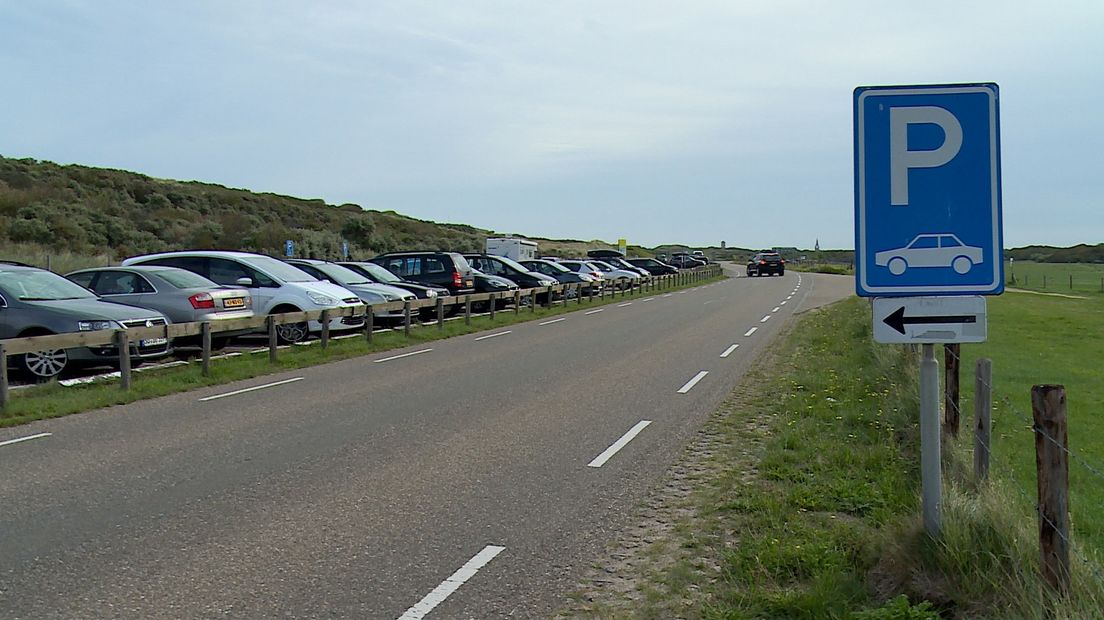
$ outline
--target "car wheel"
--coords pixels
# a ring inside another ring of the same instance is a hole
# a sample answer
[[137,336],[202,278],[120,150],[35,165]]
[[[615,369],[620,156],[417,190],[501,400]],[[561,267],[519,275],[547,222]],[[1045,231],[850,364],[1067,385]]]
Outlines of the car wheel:
[[20,368],[38,382],[46,381],[59,375],[68,365],[68,357],[66,351],[62,349],[55,349],[28,353],[18,356],[17,363]]
[[306,340],[309,334],[308,326],[306,322],[286,324],[276,326],[276,334],[279,341],[285,344],[294,344]]
[[907,270],[907,262],[902,257],[894,257],[888,262],[887,266],[891,274],[896,275],[901,275]]
[[972,267],[972,262],[967,256],[958,256],[953,260],[952,265],[955,272],[959,274],[965,274],[969,272]]

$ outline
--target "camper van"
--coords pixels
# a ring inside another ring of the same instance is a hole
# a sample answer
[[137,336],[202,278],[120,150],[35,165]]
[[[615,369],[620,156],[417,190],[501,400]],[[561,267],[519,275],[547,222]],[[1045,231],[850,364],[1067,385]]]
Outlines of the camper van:
[[504,256],[516,261],[533,260],[537,258],[538,252],[538,244],[534,242],[527,240],[515,238],[487,238],[485,246],[485,253],[489,255]]

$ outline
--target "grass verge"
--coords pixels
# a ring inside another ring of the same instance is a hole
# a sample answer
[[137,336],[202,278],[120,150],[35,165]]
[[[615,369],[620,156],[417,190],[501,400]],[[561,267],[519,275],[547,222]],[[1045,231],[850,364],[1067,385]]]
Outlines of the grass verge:
[[1075,562],[1072,596],[1057,599],[1039,584],[1036,522],[1030,504],[1024,502],[1005,471],[995,467],[987,485],[973,481],[967,442],[945,444],[944,533],[936,540],[924,534],[919,514],[917,358],[907,347],[873,344],[869,305],[855,298],[809,313],[756,365],[707,425],[654,497],[647,500],[642,522],[615,544],[609,558],[594,568],[563,617],[640,618],[926,618],[951,617],[1028,618],[1091,618],[1104,616],[1104,586],[1098,563]]
[[[97,409],[240,380],[362,356],[412,345],[501,327],[518,323],[612,303],[622,303],[624,299],[619,296],[555,305],[551,308],[537,307],[535,312],[524,306],[516,316],[512,308],[497,312],[493,321],[487,316],[473,316],[470,326],[463,319],[447,321],[442,330],[434,323],[414,327],[408,339],[401,331],[376,331],[371,344],[367,343],[362,332],[359,338],[332,340],[324,351],[316,341],[311,346],[296,346],[278,351],[277,364],[269,364],[267,352],[258,354],[244,353],[240,356],[212,361],[210,377],[203,377],[198,364],[152,370],[134,374],[130,391],[121,391],[117,382],[100,382],[66,388],[55,382],[13,391],[7,406],[0,414],[0,428]],[[695,283],[663,289],[662,292],[700,286],[725,279],[719,277]],[[627,298],[645,297],[652,294],[637,292]]]

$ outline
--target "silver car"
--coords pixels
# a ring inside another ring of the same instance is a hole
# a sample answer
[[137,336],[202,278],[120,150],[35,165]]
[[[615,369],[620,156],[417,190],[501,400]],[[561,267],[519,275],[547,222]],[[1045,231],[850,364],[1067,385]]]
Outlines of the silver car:
[[[377,283],[357,272],[335,263],[316,259],[285,259],[285,261],[322,281],[327,281],[340,286],[355,293],[363,303],[370,305],[401,301],[415,301],[418,296],[406,290],[384,284]],[[399,319],[404,317],[404,310],[399,309],[376,315],[381,318]]]
[[[220,285],[202,276],[180,268],[151,265],[137,265],[124,267],[107,267],[87,269],[69,273],[65,277],[111,301],[156,310],[165,315],[174,323],[210,321],[214,324],[222,320],[249,318],[254,316],[251,295],[246,288]],[[233,337],[254,331],[249,329],[223,332],[213,329],[216,349]]]

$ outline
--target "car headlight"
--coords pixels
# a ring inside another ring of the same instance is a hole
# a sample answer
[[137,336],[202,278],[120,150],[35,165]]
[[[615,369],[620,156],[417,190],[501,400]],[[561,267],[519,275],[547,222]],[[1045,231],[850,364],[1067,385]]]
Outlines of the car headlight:
[[433,298],[437,297],[437,292],[433,290],[428,290],[426,291],[427,295],[427,298]]
[[337,304],[336,300],[323,294],[312,292],[308,292],[307,295],[310,300],[316,304],[322,306],[333,306]]
[[116,324],[112,321],[102,320],[87,320],[83,321],[78,321],[78,327],[79,331],[92,331],[113,329],[116,328]]

